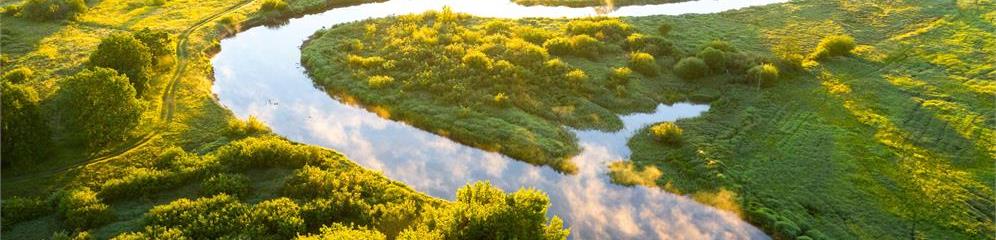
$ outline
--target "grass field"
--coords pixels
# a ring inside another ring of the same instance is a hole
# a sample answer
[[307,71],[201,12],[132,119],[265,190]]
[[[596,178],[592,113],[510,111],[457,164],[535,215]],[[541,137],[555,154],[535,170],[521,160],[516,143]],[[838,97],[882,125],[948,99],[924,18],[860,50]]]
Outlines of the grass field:
[[[447,227],[455,213],[464,208],[476,208],[481,215],[516,214],[535,217],[515,222],[522,232],[509,234],[538,234],[553,239],[567,236],[558,219],[548,223],[545,213],[546,196],[529,190],[507,195],[487,185],[475,185],[459,192],[478,198],[449,202],[427,196],[356,165],[333,150],[295,144],[274,136],[257,121],[240,122],[216,102],[211,92],[211,72],[210,57],[217,49],[220,38],[254,25],[279,23],[289,17],[368,1],[289,1],[286,6],[273,10],[260,10],[266,1],[184,1],[107,0],[87,2],[89,10],[72,19],[40,21],[13,15],[12,8],[5,8],[2,32],[2,69],[5,73],[19,67],[32,68],[34,75],[22,84],[38,92],[42,114],[53,133],[51,146],[43,146],[51,153],[45,158],[3,167],[3,219],[2,234],[5,239],[45,239],[63,236],[132,239],[185,236],[193,238],[252,237],[281,239],[322,232],[375,237],[379,236],[396,237],[410,225],[409,238],[430,235],[458,237],[475,231],[463,231],[458,227],[478,227],[473,224]],[[140,99],[145,103],[140,124],[128,133],[126,139],[97,147],[85,147],[66,139],[73,129],[66,129],[59,117],[60,110],[54,102],[64,79],[85,68],[87,59],[103,38],[114,34],[140,30],[146,27],[166,31],[176,39],[177,52],[155,69],[150,90]],[[507,206],[491,198],[513,198],[530,201]],[[3,1],[0,6],[8,7],[20,4],[16,1]],[[208,216],[200,219],[189,218],[187,214]],[[491,224],[493,220],[480,220],[476,224]],[[489,201],[496,203],[486,206],[477,205]],[[529,212],[516,208],[529,206]],[[247,225],[263,227],[246,229]]]
[[[801,1],[716,14],[621,18],[633,31],[653,36],[662,22],[671,25],[671,32],[663,36],[681,51],[674,55],[656,55],[660,75],[635,77],[623,88],[647,90],[641,103],[612,105],[589,100],[616,113],[640,110],[635,106],[689,99],[711,102],[711,110],[701,117],[677,122],[684,131],[681,144],[672,147],[656,142],[649,134],[639,134],[630,141],[632,164],[613,163],[614,176],[629,184],[648,184],[691,196],[700,201],[734,211],[777,238],[791,239],[795,237],[857,239],[941,238],[968,239],[993,238],[994,204],[992,185],[996,178],[992,159],[996,158],[993,109],[996,86],[992,54],[996,49],[996,9],[991,1],[852,2],[848,1]],[[464,68],[476,64],[456,49],[479,50],[495,61],[515,59],[500,52],[488,52],[492,45],[507,48],[519,38],[529,40],[529,33],[507,32],[492,36],[490,19],[446,16],[438,13],[372,20],[342,25],[317,34],[303,49],[303,59],[318,84],[326,85],[336,94],[351,95],[413,125],[471,144],[501,142],[504,137],[493,135],[494,129],[518,130],[520,134],[573,145],[572,140],[542,133],[562,131],[563,125],[613,129],[590,118],[545,117],[539,112],[556,112],[563,99],[578,102],[591,96],[556,85],[543,85],[544,92],[516,89],[503,92],[511,99],[533,98],[539,107],[513,101],[512,106],[495,108],[486,101],[499,101],[497,95],[463,90],[434,95],[431,83],[425,85],[398,71],[368,66],[330,48],[346,49],[356,60],[405,61],[405,55],[390,50],[416,46],[420,49],[440,48],[428,55],[437,67],[415,67],[416,72]],[[719,73],[692,81],[679,79],[669,69],[682,56],[693,55],[714,40],[721,40],[758,61],[777,63],[782,75],[771,87],[732,83],[743,76]],[[611,68],[626,65],[627,52],[618,39],[596,37],[611,49],[594,58],[555,54],[546,44],[539,44],[573,68],[583,70],[595,86],[607,87]],[[858,44],[851,55],[818,60],[809,58],[822,38],[837,34],[852,35]],[[511,28],[533,27],[562,32],[571,20],[528,19],[504,23]],[[472,86],[486,75],[438,78],[451,87]],[[485,124],[501,120],[510,124],[469,135],[451,134],[469,126]],[[593,95],[625,100],[632,97],[596,89]],[[531,120],[527,123],[508,122],[509,111],[521,111],[515,118]],[[447,118],[434,124],[420,124],[420,119]],[[394,24],[411,28],[407,33],[389,27]],[[519,158],[542,165],[556,162]],[[491,148],[516,157],[515,150]],[[480,31],[482,41],[473,40],[474,31]],[[328,75],[348,69],[352,74]],[[528,70],[537,68],[515,62]],[[447,100],[435,99],[455,94]]]

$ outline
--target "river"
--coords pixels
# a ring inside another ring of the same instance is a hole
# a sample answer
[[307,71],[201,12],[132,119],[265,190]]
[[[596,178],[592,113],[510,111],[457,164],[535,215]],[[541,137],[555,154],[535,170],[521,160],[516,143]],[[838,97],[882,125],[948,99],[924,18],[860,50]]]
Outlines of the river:
[[271,127],[274,132],[294,141],[328,147],[341,152],[357,163],[433,196],[452,200],[458,187],[477,181],[487,181],[507,191],[530,187],[539,189],[549,194],[551,202],[550,213],[560,216],[571,227],[573,239],[769,239],[764,233],[735,215],[656,188],[619,186],[611,183],[607,173],[608,163],[628,158],[630,152],[626,143],[635,131],[648,124],[698,116],[709,109],[708,105],[682,103],[658,106],[654,112],[620,116],[625,127],[617,132],[574,131],[583,150],[573,161],[578,167],[578,173],[571,175],[560,174],[548,167],[538,167],[494,153],[466,146],[400,122],[384,119],[362,108],[341,103],[313,85],[301,65],[299,46],[317,30],[346,22],[440,9],[449,5],[454,11],[487,17],[578,17],[598,15],[623,16],[672,15],[690,13],[710,13],[783,1],[704,0],[667,4],[623,7],[608,11],[603,9],[536,6],[520,6],[505,0],[392,0],[381,3],[373,3],[335,9],[294,19],[279,27],[255,27],[221,41],[221,50],[212,60],[215,81],[212,89],[219,101],[239,118],[254,116]]

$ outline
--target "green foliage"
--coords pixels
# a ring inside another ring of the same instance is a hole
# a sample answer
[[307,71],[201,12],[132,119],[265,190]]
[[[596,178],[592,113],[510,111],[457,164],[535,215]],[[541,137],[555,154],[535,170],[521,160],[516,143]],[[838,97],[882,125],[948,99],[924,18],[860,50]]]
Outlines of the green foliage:
[[655,125],[648,129],[650,133],[654,138],[654,139],[660,142],[668,144],[673,145],[680,143],[682,135],[683,130],[674,123],[672,122],[664,122]]
[[176,52],[175,39],[168,32],[160,30],[153,30],[147,27],[133,33],[133,37],[141,42],[145,46],[148,48],[152,56],[152,65],[158,65],[161,58],[172,56]]
[[85,1],[81,0],[25,0],[22,4],[20,10],[20,14],[26,18],[38,21],[65,19],[73,19],[77,16],[85,13],[88,9]]
[[15,84],[23,84],[29,82],[34,75],[34,71],[29,68],[21,66],[7,71],[3,75],[2,79],[7,82]]
[[50,131],[41,112],[38,94],[30,87],[5,81],[0,83],[2,90],[0,111],[2,128],[2,162],[5,167],[12,164],[21,165],[40,162],[48,156],[48,148],[51,147]]
[[702,49],[711,48],[725,52],[735,52],[737,51],[735,47],[728,42],[727,41],[719,40],[713,40],[706,44]]
[[555,217],[547,223],[546,214],[549,201],[546,195],[536,190],[528,189],[523,189],[511,194],[507,194],[485,182],[479,182],[461,188],[457,191],[456,202],[450,207],[435,213],[436,218],[428,220],[430,226],[438,226],[437,230],[448,239],[566,239],[569,230],[562,229],[562,222]]
[[278,198],[261,202],[255,205],[251,214],[253,218],[251,227],[262,234],[270,233],[282,239],[289,239],[305,231],[305,226],[304,221],[301,217],[301,209],[293,200],[286,198]]
[[613,41],[622,39],[630,35],[634,30],[630,25],[623,22],[619,19],[615,18],[592,18],[588,19],[584,19],[572,20],[565,25],[565,32],[571,35],[583,35],[594,36],[599,39],[605,39]]
[[374,76],[369,77],[367,81],[369,86],[372,88],[382,88],[386,87],[390,85],[394,82],[394,78],[389,76],[376,75]]
[[707,47],[698,53],[697,57],[701,59],[714,71],[720,71],[726,68],[726,64],[727,62],[726,57],[726,53],[711,47]]
[[701,59],[697,57],[685,57],[678,62],[674,67],[674,73],[681,78],[690,80],[697,79],[703,77],[707,74],[709,70],[709,66]]
[[748,70],[748,77],[753,81],[757,82],[759,86],[769,86],[775,83],[779,76],[779,69],[775,66],[771,64],[761,64],[763,65],[758,65]]
[[90,55],[89,64],[96,67],[110,68],[127,76],[136,92],[139,96],[143,95],[144,91],[150,87],[150,81],[152,73],[153,54],[147,46],[130,34],[114,34],[106,38],[102,39],[96,50]]
[[387,238],[384,234],[372,229],[361,226],[356,226],[352,225],[348,226],[337,223],[329,226],[324,226],[320,229],[320,233],[315,235],[299,236],[294,239],[301,240],[386,240]]
[[156,206],[145,214],[145,218],[149,225],[181,229],[186,237],[194,239],[212,239],[224,237],[234,237],[244,233],[253,222],[246,216],[250,216],[250,209],[235,198],[225,194],[220,194],[212,197],[193,200],[182,198],[165,205]]
[[836,56],[846,56],[850,55],[852,50],[856,47],[856,44],[853,37],[846,35],[832,35],[826,37],[821,40],[810,57],[812,59],[820,60]]
[[254,116],[249,116],[247,120],[243,121],[234,118],[229,120],[225,134],[230,138],[237,139],[252,136],[262,135],[271,132],[268,126],[264,123],[260,121]]
[[232,174],[222,173],[211,176],[202,183],[201,192],[202,195],[213,196],[221,193],[225,193],[229,195],[238,197],[243,196],[241,197],[247,196],[250,190],[250,181],[248,177],[242,174]]
[[2,227],[6,229],[15,224],[40,217],[49,214],[51,210],[49,204],[45,201],[41,199],[14,196],[12,197],[7,197],[1,202],[0,213],[2,216]]
[[627,67],[618,67],[613,69],[609,74],[609,78],[610,84],[617,86],[624,86],[629,83],[629,82],[632,77],[632,70]]
[[143,103],[136,99],[135,89],[129,84],[126,76],[120,75],[112,69],[98,67],[94,69],[86,69],[63,81],[59,91],[56,105],[62,115],[62,120],[74,135],[76,139],[92,147],[102,146],[123,139],[131,129],[137,125],[143,108]]
[[588,35],[583,34],[567,37],[560,37],[552,38],[544,42],[543,46],[552,54],[564,56],[570,55],[590,58],[594,58],[598,56],[602,50],[603,47],[601,42],[597,39]]
[[658,66],[654,57],[648,53],[638,52],[634,52],[629,55],[628,67],[646,76],[656,76],[658,73]]
[[280,11],[285,10],[288,6],[287,2],[284,0],[266,0],[261,4],[260,9],[261,12],[276,11]]
[[97,197],[97,193],[87,188],[75,188],[62,191],[56,194],[56,208],[60,217],[63,219],[65,224],[70,227],[80,229],[91,229],[106,224],[115,220],[115,216],[111,209]]
[[114,237],[112,240],[141,240],[152,239],[175,240],[186,240],[191,239],[183,235],[183,231],[175,228],[168,228],[160,226],[146,226],[142,232],[136,232],[124,233]]
[[661,23],[658,27],[657,29],[659,34],[662,36],[667,36],[670,32],[672,28],[671,24],[667,23]]
[[108,180],[103,183],[100,188],[99,196],[107,201],[130,198],[137,196],[143,196],[163,190],[174,187],[184,182],[185,178],[179,174],[170,171],[147,168],[140,168],[131,167],[123,169],[122,177]]
[[633,33],[626,38],[623,46],[625,50],[650,53],[652,55],[661,56],[677,54],[677,49],[674,48],[673,43],[666,39],[654,36],[648,36],[638,33]]

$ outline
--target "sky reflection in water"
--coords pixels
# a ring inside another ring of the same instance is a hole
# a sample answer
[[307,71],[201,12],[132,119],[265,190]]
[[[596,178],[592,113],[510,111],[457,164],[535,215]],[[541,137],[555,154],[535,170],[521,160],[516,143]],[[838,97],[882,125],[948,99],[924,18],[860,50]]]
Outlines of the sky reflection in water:
[[[580,167],[577,175],[562,175],[547,167],[537,167],[496,154],[465,146],[401,123],[383,119],[360,108],[342,104],[315,87],[300,65],[300,44],[318,29],[340,23],[400,14],[437,10],[446,4],[456,11],[491,17],[574,17],[595,15],[595,8],[525,7],[500,0],[395,0],[386,2],[337,9],[292,20],[286,25],[277,28],[257,27],[221,41],[221,52],[212,59],[215,72],[214,91],[220,102],[242,119],[254,114],[277,133],[295,141],[328,147],[338,150],[365,167],[383,172],[387,176],[434,196],[452,199],[457,188],[471,182],[485,179],[508,192],[524,187],[538,188],[549,194],[552,204],[550,212],[562,217],[572,228],[572,237],[576,239],[640,238],[689,239],[768,239],[763,233],[736,216],[654,188],[617,186],[611,183],[606,173],[609,162],[628,158],[629,152],[626,142],[634,131],[647,124],[696,116],[709,109],[707,105],[680,104],[659,106],[654,113],[640,113],[622,116],[626,128],[617,132],[575,131],[584,152],[572,160]],[[704,1],[618,8],[608,15],[641,16],[659,14],[708,13],[780,1]]]

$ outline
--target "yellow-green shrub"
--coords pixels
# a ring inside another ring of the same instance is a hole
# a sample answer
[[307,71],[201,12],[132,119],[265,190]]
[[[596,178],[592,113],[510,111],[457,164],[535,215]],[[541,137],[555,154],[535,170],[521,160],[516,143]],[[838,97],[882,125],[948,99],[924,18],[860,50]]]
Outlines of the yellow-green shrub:
[[810,58],[819,60],[836,56],[848,56],[856,46],[856,44],[853,37],[846,35],[832,35],[822,39],[813,53]]
[[370,76],[368,79],[368,85],[373,88],[381,88],[386,87],[390,85],[394,82],[394,78],[390,76],[378,75],[374,75],[376,76]]
[[678,76],[684,79],[697,79],[702,77],[706,75],[709,70],[708,65],[701,59],[697,57],[685,57],[678,62],[674,67],[674,73]]
[[675,124],[671,122],[664,122],[655,125],[648,129],[650,133],[654,138],[654,139],[660,142],[670,144],[676,144],[680,142],[683,130]]
[[91,229],[105,224],[114,221],[115,216],[107,204],[102,203],[97,197],[97,193],[86,187],[65,190],[57,193],[56,200],[56,204],[59,216],[63,219],[65,224],[73,228],[84,229]]
[[658,73],[658,66],[653,56],[647,53],[641,52],[634,52],[629,54],[628,67],[646,76],[656,76]]

